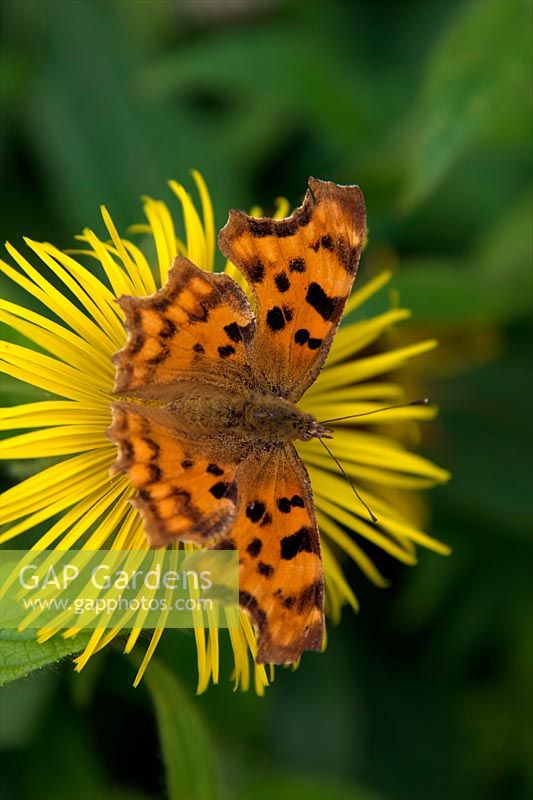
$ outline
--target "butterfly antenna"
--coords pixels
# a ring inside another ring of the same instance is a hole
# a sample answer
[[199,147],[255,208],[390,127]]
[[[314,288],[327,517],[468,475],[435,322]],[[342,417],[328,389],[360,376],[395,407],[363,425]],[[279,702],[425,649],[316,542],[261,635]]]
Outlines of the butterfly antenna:
[[368,505],[361,496],[340,462],[325,443],[321,437],[317,437],[319,442],[320,442],[326,451],[336,464],[343,475],[349,484],[355,495],[367,511],[373,523],[376,523],[378,520],[371,510]]
[[428,405],[430,401],[428,398],[424,398],[418,400],[382,408],[371,411],[359,413],[321,421],[320,424],[324,424],[342,421],[348,419],[367,416],[385,411],[409,407],[413,406]]

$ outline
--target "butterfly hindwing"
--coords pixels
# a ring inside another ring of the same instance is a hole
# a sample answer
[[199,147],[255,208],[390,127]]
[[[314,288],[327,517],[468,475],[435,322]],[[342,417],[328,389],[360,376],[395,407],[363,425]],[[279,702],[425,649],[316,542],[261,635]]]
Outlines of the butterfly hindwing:
[[238,267],[252,287],[257,303],[257,328],[253,343],[253,360],[258,379],[263,380],[267,388],[296,401],[316,377],[329,350],[354,280],[365,236],[366,214],[362,193],[357,186],[342,186],[310,178],[309,187],[302,205],[287,219],[254,218],[238,211],[231,211],[228,222],[219,234],[219,246],[224,255]]
[[257,631],[258,645],[257,662],[262,663],[290,663],[298,659],[303,651],[321,649],[324,631],[323,592],[323,575],[318,534],[309,479],[306,470],[292,444],[285,444],[249,457],[240,467],[237,478],[239,499],[236,517],[227,536],[218,546],[238,548],[240,560],[240,604],[250,615]]
[[157,412],[116,401],[112,406],[113,420],[109,435],[118,447],[118,458],[113,470],[126,473],[136,491],[133,501],[143,515],[149,545],[158,547],[179,539],[206,545],[216,536],[222,536],[231,525],[236,513],[237,491],[235,480],[236,465],[219,458],[215,460],[209,457],[200,443],[180,438],[177,432],[153,417]]
[[253,312],[244,294],[234,281],[226,275],[209,273],[196,267],[184,257],[177,257],[169,273],[168,281],[163,289],[146,298],[123,296],[119,302],[125,314],[128,337],[125,347],[114,357],[116,368],[115,393],[122,396],[161,399],[171,397],[172,387],[177,381],[189,379],[216,378],[221,385],[243,379],[249,344],[254,332],[255,322]]

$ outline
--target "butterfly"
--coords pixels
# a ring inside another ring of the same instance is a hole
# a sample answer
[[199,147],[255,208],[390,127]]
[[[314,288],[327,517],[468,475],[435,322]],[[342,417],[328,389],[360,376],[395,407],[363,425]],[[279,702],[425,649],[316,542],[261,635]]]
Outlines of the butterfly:
[[296,403],[318,375],[328,354],[358,267],[366,228],[365,204],[360,189],[310,178],[303,204],[285,219],[255,218],[234,209],[218,237],[220,252],[240,270],[250,287],[254,305],[229,275],[201,270],[184,257],[176,257],[164,287],[149,297],[123,296],[119,301],[125,316],[127,343],[114,357],[116,377],[110,437],[119,450],[114,470],[125,473],[137,491],[132,501],[142,515],[150,547],[160,547],[179,540],[210,548],[239,550],[239,600],[257,629],[257,663],[293,663],[306,650],[320,650],[324,634],[324,580],[319,538],[309,477],[293,443],[329,434],[317,420],[299,410]]

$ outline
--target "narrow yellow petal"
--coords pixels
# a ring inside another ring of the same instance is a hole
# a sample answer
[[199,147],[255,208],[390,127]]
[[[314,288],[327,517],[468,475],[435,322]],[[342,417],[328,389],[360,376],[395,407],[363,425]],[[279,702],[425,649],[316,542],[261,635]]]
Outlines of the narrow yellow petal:
[[290,205],[288,200],[284,197],[277,197],[275,200],[275,211],[273,217],[275,219],[282,219],[286,218],[289,214],[290,210]]
[[[96,323],[99,339],[107,350],[112,349],[116,336],[120,334],[119,321],[114,314],[104,313],[102,305],[105,309],[106,295],[106,288],[98,281],[92,280],[92,285],[85,281],[79,283],[58,263],[70,258],[52,246],[45,243],[40,243],[25,237],[25,242],[68,288]],[[59,256],[59,260],[51,256],[51,252],[55,256]],[[89,294],[89,285],[91,285],[91,294]]]
[[208,261],[206,247],[206,242],[204,230],[199,216],[190,196],[180,184],[173,180],[168,183],[170,187],[181,203],[182,207],[185,225],[187,246],[187,254],[189,259],[199,267],[207,270],[211,270],[211,265]]
[[408,360],[431,351],[438,345],[434,339],[423,342],[391,350],[384,353],[359,359],[346,364],[340,364],[324,370],[319,377],[314,385],[309,389],[308,394],[317,394],[331,391],[332,387],[343,386],[353,382],[357,382],[388,372],[395,371],[405,364]]
[[[408,490],[420,490],[430,488],[436,484],[435,479],[415,477],[377,468],[365,467],[347,460],[343,460],[342,464],[345,471],[350,477],[362,481],[377,484],[381,487],[388,486]],[[305,463],[327,471],[336,471],[336,466],[332,459],[325,453],[306,453]]]
[[128,240],[122,239],[123,244],[128,253],[131,257],[135,264],[136,269],[138,270],[143,287],[143,294],[149,295],[156,291],[156,285],[152,271],[142,251],[134,244]]
[[0,312],[0,320],[53,355],[57,359],[62,361],[86,375],[87,377],[92,376],[92,380],[105,390],[112,387],[113,374],[111,360],[100,354],[93,359],[89,360],[86,354],[75,349],[70,343],[66,343],[54,333],[48,331],[5,312]]
[[371,319],[352,323],[341,328],[336,336],[326,363],[325,369],[340,361],[351,357],[359,351],[367,347],[393,325],[407,319],[412,315],[407,309],[396,309],[376,316]]
[[84,425],[98,424],[104,426],[110,424],[110,415],[109,411],[96,404],[85,406],[79,403],[70,401],[44,401],[5,408],[0,408],[0,430],[7,430],[46,426],[79,424]]
[[[113,366],[107,357],[81,337],[59,324],[31,310],[5,300],[0,300],[1,319],[24,335],[33,340],[32,331],[37,328],[48,332],[56,342],[56,348],[62,343],[69,349],[65,353],[67,358],[84,358],[86,369],[89,361],[90,369],[106,376],[112,377],[114,371]],[[27,328],[20,327],[20,323],[17,318],[31,326]]]
[[[95,473],[89,487],[86,477],[85,482],[80,481],[78,486],[72,484],[69,488],[62,491],[44,507],[26,516],[22,521],[5,531],[0,537],[1,543],[9,540],[23,532],[32,528],[57,514],[69,509],[40,539],[35,549],[45,549],[71,526],[81,518],[83,525],[86,521],[85,515],[108,487],[110,482],[108,475],[100,471]],[[26,508],[22,513],[27,514],[30,509]],[[17,513],[17,518],[22,515]],[[113,482],[118,485],[117,481]]]
[[50,283],[43,278],[19,252],[7,242],[5,247],[13,258],[31,279],[31,280],[1,260],[0,265],[7,276],[36,298],[76,332],[97,349],[106,352],[110,352],[108,339],[96,325],[78,308]]
[[321,545],[322,554],[326,579],[326,583],[330,585],[334,584],[343,599],[350,604],[354,611],[359,610],[359,604],[356,597],[348,583],[340,566],[326,542],[322,540]]
[[161,638],[164,629],[163,627],[159,627],[154,630],[148,647],[146,651],[133,683],[133,687],[136,688],[139,684],[147,668]]
[[398,384],[382,382],[383,383],[365,383],[336,390],[333,395],[318,395],[309,397],[306,393],[299,402],[299,407],[321,419],[331,418],[333,416],[328,410],[333,404],[342,402],[351,403],[359,400],[392,401],[400,401],[404,396],[403,389]]
[[317,515],[320,531],[326,535],[350,556],[368,579],[375,585],[385,589],[391,583],[385,579],[369,557],[364,551],[337,523],[332,517],[320,510]]
[[[143,203],[143,209],[149,223],[150,232],[153,238],[156,250],[159,269],[159,273],[161,285],[165,284],[167,280],[168,272],[177,253],[175,241],[175,234],[173,230],[171,234],[168,233],[162,218],[162,208],[166,209],[165,205],[146,196]],[[170,234],[174,241],[169,241]]]
[[210,271],[214,270],[215,242],[215,225],[213,208],[210,195],[202,175],[196,170],[191,170],[191,173],[197,187],[200,197],[202,208],[203,220],[203,224],[205,232],[206,252],[206,260]]
[[[360,534],[399,560],[409,563],[414,563],[413,559],[393,542],[384,534],[375,529],[372,525],[365,521],[368,517],[367,511],[353,494],[350,488],[345,481],[315,468],[310,466],[309,472],[311,477],[315,498],[315,502],[318,509],[355,532]],[[384,505],[382,501],[364,489],[361,493],[365,500],[379,518]]]
[[107,480],[110,467],[117,455],[110,443],[108,451],[98,451],[77,455],[40,471],[6,490],[0,497],[0,522],[5,523],[11,521],[50,504],[64,493],[76,488],[80,495],[87,494],[94,488],[94,476],[100,474]]
[[[449,473],[436,466],[430,461],[419,455],[412,453],[394,445],[390,446],[390,441],[384,437],[376,437],[368,443],[358,432],[338,431],[330,447],[333,453],[342,463],[347,462],[366,465],[384,470],[405,473],[430,479],[437,482],[445,482],[449,477]],[[298,448],[304,458],[324,455],[319,442],[312,441],[298,444]]]
[[145,287],[138,269],[129,254],[106,207],[103,204],[100,208],[101,215],[124,268],[130,279],[136,295],[143,295],[145,292]]
[[103,402],[108,402],[108,388],[103,381],[100,386],[92,384],[83,373],[51,357],[9,342],[0,342],[0,370],[24,382],[29,383],[52,393],[74,400],[94,402],[101,398]]
[[[118,264],[111,255],[108,248],[96,235],[92,230],[85,228],[82,235],[78,235],[76,239],[87,242],[92,248],[94,257],[102,266],[113,291],[113,295],[117,298],[123,295],[129,295],[134,294],[134,286],[126,272]],[[117,304],[117,314],[122,314]]]
[[392,276],[392,272],[388,271],[383,271],[365,284],[360,288],[353,292],[346,305],[344,314],[347,316],[364,303],[372,296],[378,292],[381,288],[389,282]]
[[103,448],[109,448],[109,443],[104,434],[105,429],[98,425],[73,425],[45,429],[22,434],[3,440],[0,455],[0,459],[4,460],[9,459],[43,458],[66,455]]

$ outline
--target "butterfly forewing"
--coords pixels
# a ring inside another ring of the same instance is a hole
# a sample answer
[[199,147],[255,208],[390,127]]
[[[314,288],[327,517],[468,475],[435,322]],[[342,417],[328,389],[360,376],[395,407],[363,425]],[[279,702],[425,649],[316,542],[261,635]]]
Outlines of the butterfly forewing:
[[280,220],[251,217],[239,211],[232,211],[219,236],[220,249],[239,269],[250,283],[256,299],[257,330],[253,342],[252,358],[258,379],[270,390],[296,401],[314,380],[322,366],[330,347],[355,277],[366,232],[366,213],[362,194],[357,186],[340,186],[311,178],[303,204],[290,217]]
[[115,392],[119,395],[160,400],[172,398],[172,387],[176,382],[186,380],[214,380],[233,389],[236,382],[244,378],[243,366],[248,362],[247,351],[254,332],[255,321],[253,312],[243,292],[232,279],[225,275],[208,273],[196,267],[184,257],[177,257],[169,273],[168,281],[164,288],[149,297],[143,298],[124,296],[119,301],[125,314],[128,337],[125,347],[115,356],[116,372]]

